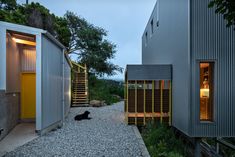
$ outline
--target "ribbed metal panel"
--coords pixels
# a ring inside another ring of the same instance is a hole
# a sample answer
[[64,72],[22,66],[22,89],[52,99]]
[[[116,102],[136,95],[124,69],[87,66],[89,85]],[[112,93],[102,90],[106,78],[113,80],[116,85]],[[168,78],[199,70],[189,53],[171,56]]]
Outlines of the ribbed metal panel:
[[63,57],[63,50],[57,46],[54,42],[47,38],[46,36],[42,35],[42,115],[43,113],[42,120],[42,129],[46,128],[62,120],[63,113]]
[[36,50],[32,48],[24,48],[22,52],[21,65],[21,71],[24,72],[35,72],[36,70]]
[[[226,28],[226,21],[224,20],[222,15],[215,14],[215,9],[209,9],[208,4],[210,0],[191,0],[191,47],[192,81],[192,89],[191,102],[192,100],[191,113],[192,117],[191,128],[192,128],[191,133],[192,136],[203,137],[207,136],[211,137],[222,136],[222,137],[229,136],[235,136],[235,67],[235,31],[231,28]],[[200,91],[199,78],[199,62],[202,61],[206,61],[206,60],[215,62],[215,66],[214,97],[214,123],[200,123],[199,116],[200,108],[199,89]]]
[[[189,87],[190,83],[189,75],[190,77],[189,46],[189,5],[189,0],[160,0],[154,10],[147,25],[144,34],[148,31],[148,43],[145,39],[145,35],[143,35],[142,40],[142,64],[164,65],[165,64],[172,65],[172,125],[181,131],[188,135],[189,133],[190,109],[190,91]],[[152,35],[151,33],[151,23],[152,19],[154,24]],[[150,75],[157,75],[160,73],[155,71]],[[157,23],[156,19],[159,19],[159,26],[155,23]]]
[[65,60],[64,66],[64,98],[65,96],[64,104],[65,106],[64,107],[65,115],[67,115],[69,111],[71,104],[71,69],[69,64],[66,60],[67,59],[63,59]]
[[172,65],[127,65],[127,79],[130,80],[171,80],[172,74]]

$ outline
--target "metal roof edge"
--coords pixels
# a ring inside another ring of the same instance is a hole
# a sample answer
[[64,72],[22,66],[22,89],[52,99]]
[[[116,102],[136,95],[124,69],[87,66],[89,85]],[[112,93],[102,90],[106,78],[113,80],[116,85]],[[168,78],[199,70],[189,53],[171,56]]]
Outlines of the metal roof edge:
[[67,61],[71,68],[73,68],[72,62],[71,61],[67,53],[65,52],[67,51],[64,51],[64,55]]
[[131,66],[172,66],[172,64],[127,64],[126,67]]
[[11,28],[15,30],[15,31],[19,31],[20,32],[25,30],[29,30],[33,32],[35,33],[33,34],[37,33],[41,33],[45,31],[44,30],[39,28],[32,27],[24,25],[20,25],[20,24],[13,23],[2,21],[0,21],[0,27],[1,25],[6,27],[7,28]]
[[46,36],[61,48],[64,49],[66,49],[66,47],[62,44],[52,35],[47,31],[42,29],[29,26],[17,24],[3,21],[0,21],[0,26],[2,26],[6,27],[7,30],[8,28],[18,32],[22,32],[31,31],[34,35],[38,33],[45,34],[45,36]]
[[61,48],[65,50],[66,50],[66,47],[62,44],[52,35],[47,31],[45,30],[41,33],[44,34],[46,36],[56,44]]

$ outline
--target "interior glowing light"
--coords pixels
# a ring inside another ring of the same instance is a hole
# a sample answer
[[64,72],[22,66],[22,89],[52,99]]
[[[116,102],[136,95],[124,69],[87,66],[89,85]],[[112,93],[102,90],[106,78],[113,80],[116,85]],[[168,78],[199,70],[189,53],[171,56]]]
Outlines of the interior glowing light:
[[205,88],[201,89],[200,90],[200,96],[201,98],[206,97],[210,98],[209,97],[209,89],[203,89]]
[[29,45],[34,46],[36,46],[36,42],[26,40],[14,38],[15,37],[11,38],[17,43]]

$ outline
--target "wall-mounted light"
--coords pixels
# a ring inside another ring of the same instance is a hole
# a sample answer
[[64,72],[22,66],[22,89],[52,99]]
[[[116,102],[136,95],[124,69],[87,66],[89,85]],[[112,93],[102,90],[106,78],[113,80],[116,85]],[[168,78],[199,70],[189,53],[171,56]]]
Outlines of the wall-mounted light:
[[36,46],[36,42],[26,40],[14,38],[15,37],[11,38],[17,43],[24,44],[32,46]]

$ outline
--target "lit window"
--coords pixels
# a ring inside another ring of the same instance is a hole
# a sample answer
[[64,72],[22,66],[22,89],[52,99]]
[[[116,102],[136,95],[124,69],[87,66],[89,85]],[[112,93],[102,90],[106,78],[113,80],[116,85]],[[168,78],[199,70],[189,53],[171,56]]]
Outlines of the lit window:
[[213,93],[214,85],[214,63],[212,62],[201,62],[200,65],[200,120],[203,121],[213,121],[213,105],[214,91]]

